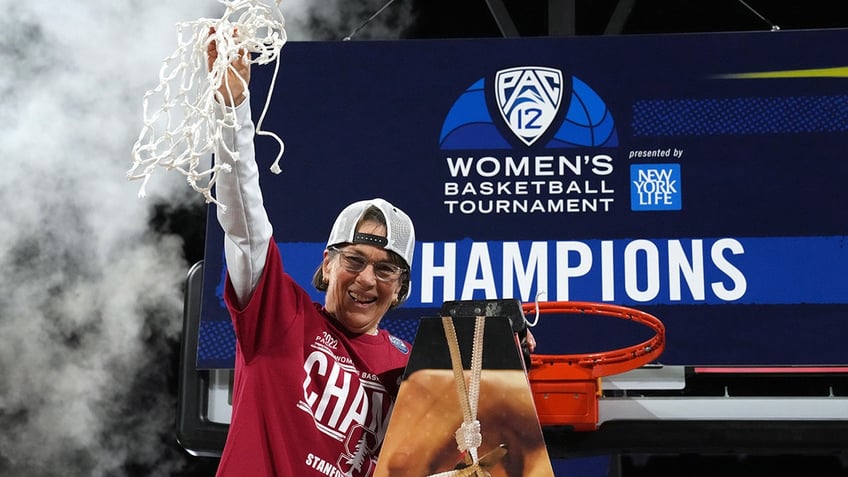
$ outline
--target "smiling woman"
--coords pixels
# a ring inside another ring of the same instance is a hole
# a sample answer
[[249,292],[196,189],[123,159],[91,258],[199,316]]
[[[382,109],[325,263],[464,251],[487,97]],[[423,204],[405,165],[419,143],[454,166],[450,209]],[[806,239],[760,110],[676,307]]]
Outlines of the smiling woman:
[[[327,283],[325,266],[329,264],[328,259],[339,253],[341,257],[341,263],[348,272],[361,273],[370,264],[374,265],[373,272],[383,282],[398,282],[400,286],[396,298],[390,307],[395,308],[408,298],[410,273],[414,248],[414,229],[407,215],[381,198],[353,203],[341,212],[334,225],[328,242],[324,263],[317,269],[313,278],[313,284],[317,290],[327,291]],[[369,261],[367,256],[368,247],[364,252],[355,247],[347,248],[349,244],[371,245],[370,249],[383,247],[387,252],[388,259],[379,262]],[[356,225],[350,230],[352,224]]]
[[[233,170],[217,179],[216,198],[229,207],[217,209],[217,217],[225,233],[224,246],[228,272],[224,295],[237,339],[232,418],[217,476],[250,476],[305,475],[317,469],[328,475],[368,476],[372,473],[398,389],[399,380],[407,362],[410,345],[377,327],[386,312],[407,298],[415,235],[411,220],[405,213],[382,198],[356,202],[342,210],[335,222],[312,284],[326,293],[325,306],[312,302],[307,292],[284,271],[260,189],[254,145],[254,128],[244,79],[250,79],[250,64],[236,58],[219,95],[228,104],[218,110],[235,121],[223,131],[224,142],[215,153],[219,161]],[[215,48],[208,49],[211,58],[218,52]]]
[[[409,270],[412,260],[414,237],[408,217],[381,198],[354,203],[342,212],[337,220],[324,254],[324,259],[313,280],[317,288],[327,292],[325,307],[328,313],[350,332],[378,334],[377,327],[384,314],[404,301],[409,291]],[[351,233],[346,230],[350,228],[350,224],[355,224]]]

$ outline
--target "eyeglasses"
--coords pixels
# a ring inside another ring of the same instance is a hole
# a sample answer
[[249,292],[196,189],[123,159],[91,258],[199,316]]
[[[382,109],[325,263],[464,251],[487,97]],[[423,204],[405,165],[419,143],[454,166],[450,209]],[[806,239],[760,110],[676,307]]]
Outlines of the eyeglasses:
[[327,249],[339,254],[341,258],[341,263],[345,270],[352,273],[361,273],[369,264],[373,266],[374,273],[377,279],[384,282],[393,282],[397,280],[406,269],[385,261],[371,261],[360,255],[348,253],[336,247],[330,247]]

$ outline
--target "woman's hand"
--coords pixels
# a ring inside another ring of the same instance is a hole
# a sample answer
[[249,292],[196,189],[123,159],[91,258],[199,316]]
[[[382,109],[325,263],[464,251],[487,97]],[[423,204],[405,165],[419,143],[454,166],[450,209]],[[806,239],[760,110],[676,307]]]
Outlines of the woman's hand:
[[[223,99],[225,105],[230,106],[236,106],[242,103],[246,97],[247,87],[250,81],[251,65],[246,51],[241,50],[239,55],[230,65],[218,91]],[[207,48],[207,65],[210,71],[218,57],[218,53],[216,41],[209,41]],[[238,35],[237,28],[233,33],[235,38]],[[210,35],[215,33],[214,27],[210,31]]]

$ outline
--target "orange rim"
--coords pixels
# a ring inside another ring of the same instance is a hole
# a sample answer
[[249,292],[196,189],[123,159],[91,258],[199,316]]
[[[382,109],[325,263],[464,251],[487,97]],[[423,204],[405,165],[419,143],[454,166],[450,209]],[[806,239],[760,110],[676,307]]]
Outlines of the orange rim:
[[[538,302],[538,314],[584,314],[618,318],[638,323],[647,326],[655,332],[654,336],[643,342],[627,347],[595,353],[565,355],[531,354],[531,366],[534,367],[559,363],[591,369],[593,377],[599,377],[617,374],[637,368],[658,358],[665,346],[665,328],[662,322],[654,316],[642,311],[622,306],[602,303],[569,301],[565,302]],[[525,314],[535,313],[537,303],[524,303],[522,307]]]

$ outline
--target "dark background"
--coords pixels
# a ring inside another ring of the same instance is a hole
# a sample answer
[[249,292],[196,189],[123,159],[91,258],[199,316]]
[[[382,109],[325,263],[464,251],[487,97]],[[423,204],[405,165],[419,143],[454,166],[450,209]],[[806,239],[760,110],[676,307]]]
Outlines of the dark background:
[[[510,15],[520,36],[602,35],[610,28],[609,34],[643,34],[742,31],[769,31],[775,24],[781,29],[806,29],[839,28],[848,26],[848,21],[843,2],[822,0],[795,1],[781,0],[503,0],[496,1],[477,0],[413,0],[416,23],[407,33],[408,38],[450,38],[495,37],[503,36],[488,6],[501,4]],[[622,15],[610,24],[617,7]]]
[[[567,36],[571,35],[652,34],[848,28],[848,14],[841,0],[822,0],[791,1],[783,0],[393,0],[398,2],[412,1],[415,22],[401,36],[406,39],[485,38],[528,36]],[[703,475],[848,476],[848,466],[843,456],[788,455],[754,456],[732,455],[708,456],[690,455],[630,456],[621,460],[619,469],[624,476]],[[177,233],[184,237],[187,262],[194,263],[203,259],[206,213],[205,205],[175,209],[165,205],[154,220],[153,226],[162,232]],[[186,456],[186,466],[181,476],[214,476],[218,459]],[[846,45],[823,45],[823,47],[844,49]],[[176,370],[178,353],[174,353],[173,365]],[[390,15],[391,4],[382,14]]]

